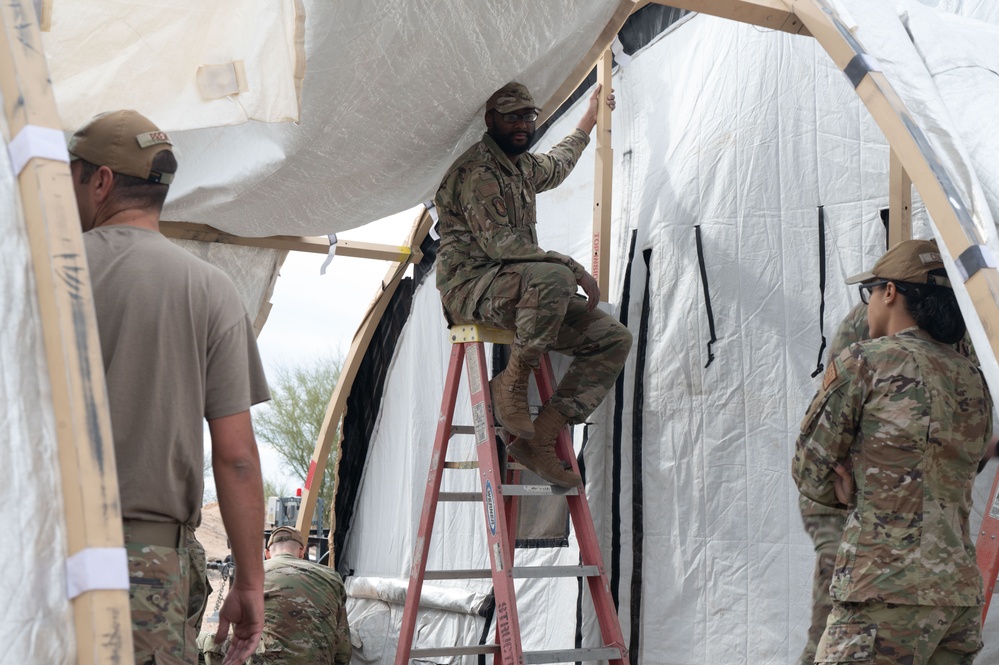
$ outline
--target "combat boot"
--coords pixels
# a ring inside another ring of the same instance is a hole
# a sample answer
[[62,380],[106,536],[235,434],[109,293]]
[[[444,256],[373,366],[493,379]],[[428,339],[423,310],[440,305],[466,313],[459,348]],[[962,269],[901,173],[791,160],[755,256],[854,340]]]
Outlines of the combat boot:
[[530,438],[535,434],[528,407],[527,394],[528,382],[532,369],[527,363],[523,362],[518,354],[514,353],[510,358],[506,368],[490,381],[493,409],[496,418],[503,427],[517,437]]
[[507,451],[511,456],[530,470],[548,482],[564,488],[572,488],[582,485],[581,476],[565,468],[555,452],[556,440],[559,433],[566,423],[568,419],[547,402],[534,422],[535,434],[532,439],[516,439],[507,446]]

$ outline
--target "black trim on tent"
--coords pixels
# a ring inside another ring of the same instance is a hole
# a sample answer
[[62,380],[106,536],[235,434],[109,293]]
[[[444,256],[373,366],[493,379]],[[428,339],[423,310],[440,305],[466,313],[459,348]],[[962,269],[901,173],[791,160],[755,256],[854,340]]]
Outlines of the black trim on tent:
[[[625,385],[624,370],[616,379],[614,391],[614,406],[612,422],[611,524],[610,573],[609,584],[615,608],[619,607],[620,561],[621,555],[621,508],[620,499],[622,487],[622,431]],[[620,303],[620,322],[627,328],[631,290],[631,270],[633,266],[637,241],[637,230],[633,230],[630,243],[627,264],[628,268],[625,273]]]
[[819,266],[819,286],[820,294],[819,317],[819,328],[821,340],[817,361],[816,369],[812,372],[811,377],[816,377],[824,371],[823,359],[827,343],[824,333],[824,314],[825,304],[826,270],[825,225],[824,206],[819,204],[818,209]]
[[712,350],[712,346],[717,340],[715,325],[711,303],[710,294],[702,244],[700,225],[695,225],[695,234],[696,250],[704,298],[706,313],[708,320],[710,339],[707,345],[708,360],[704,367],[706,368],[713,362],[714,358]]
[[652,249],[645,249],[643,254],[646,265],[646,278],[642,306],[635,365],[634,390],[632,416],[633,447],[632,470],[633,497],[632,502],[632,564],[630,618],[629,660],[632,665],[638,665],[639,659],[642,600],[642,591],[644,532],[643,440],[644,386],[646,355],[649,338],[651,264]]
[[335,507],[336,525],[334,540],[336,569],[349,574],[343,567],[344,544],[352,525],[352,518],[370,445],[370,440],[381,405],[387,373],[403,328],[410,315],[415,288],[423,282],[432,268],[439,243],[427,236],[421,245],[424,256],[420,264],[414,266],[414,277],[402,279],[373,335],[370,345],[362,360],[348,399],[342,427],[343,437],[341,445],[342,456],[339,467],[337,498]]
[[[494,591],[492,587],[485,601],[485,606],[479,609],[479,615],[484,618],[484,623],[482,632],[480,638],[479,644],[484,645],[491,642],[492,626],[496,604]],[[479,654],[477,659],[478,665],[486,665],[486,660],[487,654]]]

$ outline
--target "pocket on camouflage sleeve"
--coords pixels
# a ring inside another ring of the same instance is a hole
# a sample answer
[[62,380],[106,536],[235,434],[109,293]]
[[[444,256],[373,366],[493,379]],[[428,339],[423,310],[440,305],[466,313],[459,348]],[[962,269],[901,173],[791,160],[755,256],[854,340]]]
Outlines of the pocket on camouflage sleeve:
[[873,624],[856,623],[858,624],[839,624],[827,626],[818,646],[815,663],[873,663],[875,639],[877,632],[877,626]]

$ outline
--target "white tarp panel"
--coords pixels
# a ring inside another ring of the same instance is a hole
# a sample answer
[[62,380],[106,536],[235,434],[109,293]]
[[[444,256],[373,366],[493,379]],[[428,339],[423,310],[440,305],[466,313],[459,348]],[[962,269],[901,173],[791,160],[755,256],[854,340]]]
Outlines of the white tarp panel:
[[50,32],[43,33],[43,41],[64,129],[72,132],[97,113],[130,107],[152,118],[165,132],[244,123],[250,119],[271,122],[297,121],[304,66],[304,11],[300,0],[228,0],[151,3],[124,0],[54,1]]
[[[851,86],[815,41],[698,15],[674,29],[616,73],[614,227],[611,311],[618,311],[625,272],[630,271],[628,321],[637,343],[624,375],[621,478],[612,478],[612,398],[593,415],[585,457],[589,493],[609,570],[617,579],[624,636],[638,635],[639,662],[659,665],[796,663],[809,622],[813,551],[800,522],[789,466],[799,422],[817,386],[811,375],[819,348],[818,205],[825,211],[827,272],[825,333],[828,338],[858,296],[842,279],[870,266],[886,246],[879,210],[888,206],[888,146]],[[432,275],[415,296],[414,312],[397,346],[345,556],[359,574],[407,576],[448,349]],[[995,229],[977,178],[989,185],[999,164],[987,148],[991,121],[953,132],[941,95],[952,112],[975,96],[978,110],[999,104],[993,89],[957,77],[946,91],[934,89],[921,61],[893,63],[887,49],[899,49],[900,22],[880,29],[877,53],[891,79],[931,95],[914,109],[938,146],[948,146],[948,160],[993,245]],[[593,147],[589,148],[566,184],[538,198],[541,243],[587,262],[592,206]],[[545,623],[540,629],[521,619],[530,648],[560,648],[572,643],[576,590],[574,584],[524,602],[523,614]],[[480,508],[452,508],[438,518],[448,540],[434,542],[432,566],[470,567],[484,561]],[[693,228],[700,224],[717,335],[713,363],[706,368],[708,333]],[[981,663],[999,660],[998,615],[991,612]],[[976,485],[974,530],[996,469],[993,462]],[[579,115],[577,108],[548,132],[542,150],[570,131]],[[912,207],[917,238],[932,233],[918,194]],[[864,37],[872,11],[851,2],[848,6]],[[620,567],[614,566],[608,548],[613,534],[621,539]],[[459,395],[456,422],[468,420],[467,393]],[[591,643],[597,630],[586,603],[585,638]],[[632,230],[638,234],[634,262],[626,262]],[[647,334],[640,336],[643,305],[647,308]],[[572,546],[553,555],[573,561]],[[621,514],[610,511],[616,486]],[[644,362],[637,365],[638,343],[644,340]],[[912,21],[923,8],[909,5]]]
[[351,228],[405,209],[430,198],[449,162],[477,137],[488,94],[517,76],[542,100],[554,92],[588,50],[618,5],[618,0],[556,0],[512,5],[495,0],[472,3],[344,0],[306,2],[307,75],[300,125],[250,123],[237,127],[176,133],[182,162],[164,218],[205,223],[242,236],[326,234]]
[[[4,538],[0,539],[0,599],[0,643],[4,644],[2,661],[13,663],[68,663],[75,660],[75,637],[71,607],[66,595],[66,540],[54,416],[30,252],[16,180],[5,154],[0,160],[0,298],[4,311],[0,334],[0,442],[0,501],[4,509]],[[9,134],[5,121],[0,113],[0,131],[4,154]]]

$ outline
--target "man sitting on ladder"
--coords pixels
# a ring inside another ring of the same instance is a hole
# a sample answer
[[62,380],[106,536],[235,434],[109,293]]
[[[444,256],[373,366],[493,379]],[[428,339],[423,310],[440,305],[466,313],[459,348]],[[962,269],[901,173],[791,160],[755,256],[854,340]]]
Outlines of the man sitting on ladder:
[[[513,81],[490,95],[485,114],[486,134],[450,167],[434,199],[440,216],[437,284],[445,311],[453,323],[475,323],[516,330],[508,367],[490,382],[494,412],[499,423],[517,438],[508,446],[508,453],[546,481],[564,487],[580,486],[581,476],[565,468],[555,453],[555,439],[565,423],[581,423],[601,403],[624,365],[631,346],[632,334],[613,317],[596,308],[601,295],[597,281],[572,257],[538,247],[536,229],[536,194],[556,187],[568,176],[587,144],[596,120],[601,88],[598,84],[576,129],[546,154],[527,153],[533,139],[539,110],[526,86]],[[551,350],[575,357],[550,400],[545,404],[532,424],[527,403],[528,379],[543,354]],[[605,97],[611,110],[615,105],[613,93]],[[582,288],[587,298],[577,295],[577,286]]]

